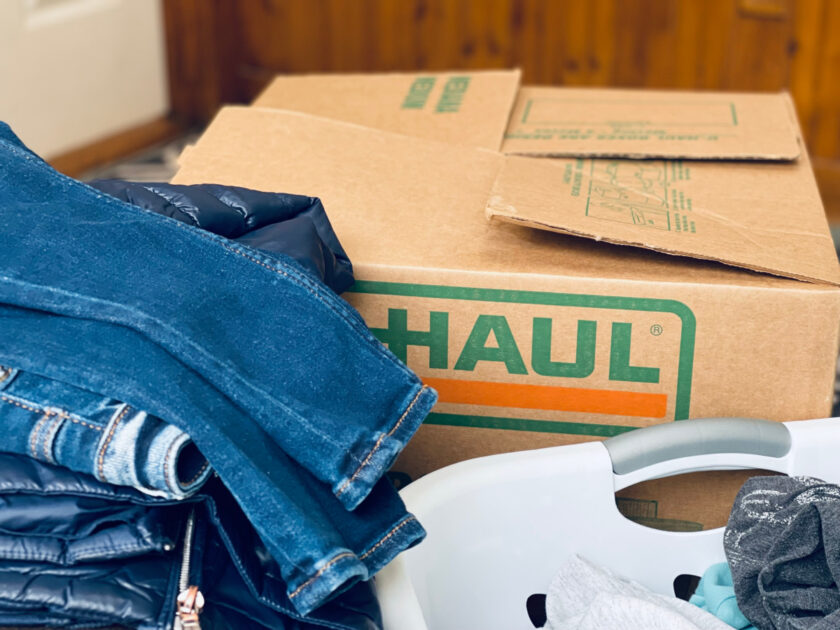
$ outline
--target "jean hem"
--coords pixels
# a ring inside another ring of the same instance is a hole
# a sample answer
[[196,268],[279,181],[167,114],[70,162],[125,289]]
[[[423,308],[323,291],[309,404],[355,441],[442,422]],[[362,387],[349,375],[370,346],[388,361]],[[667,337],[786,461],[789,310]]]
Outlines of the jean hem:
[[165,450],[166,454],[162,467],[164,482],[167,489],[167,498],[182,500],[196,493],[210,477],[213,472],[205,458],[191,479],[183,480],[179,479],[178,468],[181,456],[184,450],[193,443],[189,435],[178,429],[178,433]]
[[428,386],[422,385],[409,397],[404,409],[388,433],[381,433],[355,471],[333,488],[335,495],[346,509],[353,510],[366,498],[374,486],[393,464],[397,457],[420,426],[437,400],[437,393]]
[[426,531],[412,513],[408,514],[405,518],[360,556],[368,570],[370,578],[372,577],[393,560],[398,554],[422,541],[426,535]]
[[[303,576],[300,584],[288,593],[289,600],[300,615],[306,616],[328,600],[335,592],[343,586],[349,586],[357,581],[368,579],[369,575],[366,567],[354,553],[345,550],[322,563],[320,568],[315,571],[311,576]],[[295,585],[290,583],[289,590]]]
[[360,555],[347,551],[340,552],[322,564],[318,570],[289,593],[288,597],[300,615],[307,615],[331,598],[337,590],[344,586],[348,587],[359,580],[367,580],[393,559],[397,554],[421,541],[425,536],[426,532],[414,516],[409,514],[386,533],[366,551]]

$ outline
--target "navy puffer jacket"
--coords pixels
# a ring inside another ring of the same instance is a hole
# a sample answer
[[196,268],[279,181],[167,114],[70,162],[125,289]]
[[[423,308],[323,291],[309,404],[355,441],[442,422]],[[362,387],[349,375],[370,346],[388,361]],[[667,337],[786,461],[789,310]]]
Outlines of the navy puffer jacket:
[[[287,600],[279,569],[230,494],[217,479],[210,480],[201,493],[181,502],[155,498],[130,489],[104,484],[92,477],[15,454],[0,453],[0,627],[25,627],[96,628],[116,626],[154,630],[167,630],[173,626],[185,553],[189,559],[185,580],[200,590],[206,603],[199,617],[202,630],[312,630],[320,628],[372,630],[381,626],[378,605],[369,584],[359,583],[303,620]],[[188,518],[194,523],[190,544],[185,548],[185,531]]]

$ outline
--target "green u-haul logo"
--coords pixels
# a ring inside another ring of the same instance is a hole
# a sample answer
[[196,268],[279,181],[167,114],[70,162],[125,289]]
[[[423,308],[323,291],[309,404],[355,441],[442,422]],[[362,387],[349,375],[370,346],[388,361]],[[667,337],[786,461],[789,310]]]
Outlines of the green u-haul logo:
[[[695,319],[688,306],[673,300],[358,281],[348,297],[358,308],[377,337],[440,393],[440,403],[427,423],[605,436],[669,419],[678,420],[689,418],[695,330]],[[592,417],[622,417],[621,424],[591,422]]]

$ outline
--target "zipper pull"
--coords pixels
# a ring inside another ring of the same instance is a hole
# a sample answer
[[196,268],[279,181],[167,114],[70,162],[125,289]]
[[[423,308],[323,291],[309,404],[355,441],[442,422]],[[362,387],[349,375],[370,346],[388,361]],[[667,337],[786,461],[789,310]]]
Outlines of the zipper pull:
[[178,587],[180,591],[177,597],[175,620],[173,626],[173,630],[201,630],[199,616],[205,604],[204,596],[199,590],[198,586],[190,585],[191,560],[196,513],[194,507],[189,514],[185,525],[181,563]]
[[177,610],[174,627],[174,630],[201,630],[199,618],[199,615],[204,606],[205,602],[204,598],[197,586],[191,586],[180,592],[177,598]]

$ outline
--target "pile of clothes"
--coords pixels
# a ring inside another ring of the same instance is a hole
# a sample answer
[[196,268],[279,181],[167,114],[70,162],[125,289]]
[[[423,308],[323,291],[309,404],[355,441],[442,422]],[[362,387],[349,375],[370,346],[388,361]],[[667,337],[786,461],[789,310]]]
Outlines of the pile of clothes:
[[368,579],[400,552],[423,539],[424,531],[383,476],[435,402],[436,394],[374,338],[356,311],[337,295],[353,283],[352,268],[318,199],[211,185],[187,186],[101,181],[89,186],[56,173],[0,122],[0,418],[4,431],[0,464],[0,626],[181,628],[372,629],[381,627],[378,604]]
[[617,575],[580,557],[573,557],[554,578],[546,597],[544,627],[551,630],[637,629],[660,630],[829,630],[840,628],[840,486],[807,477],[761,476],[749,479],[738,493],[724,535],[724,546],[727,562],[715,564],[705,572],[689,601],[651,592],[641,585]]

